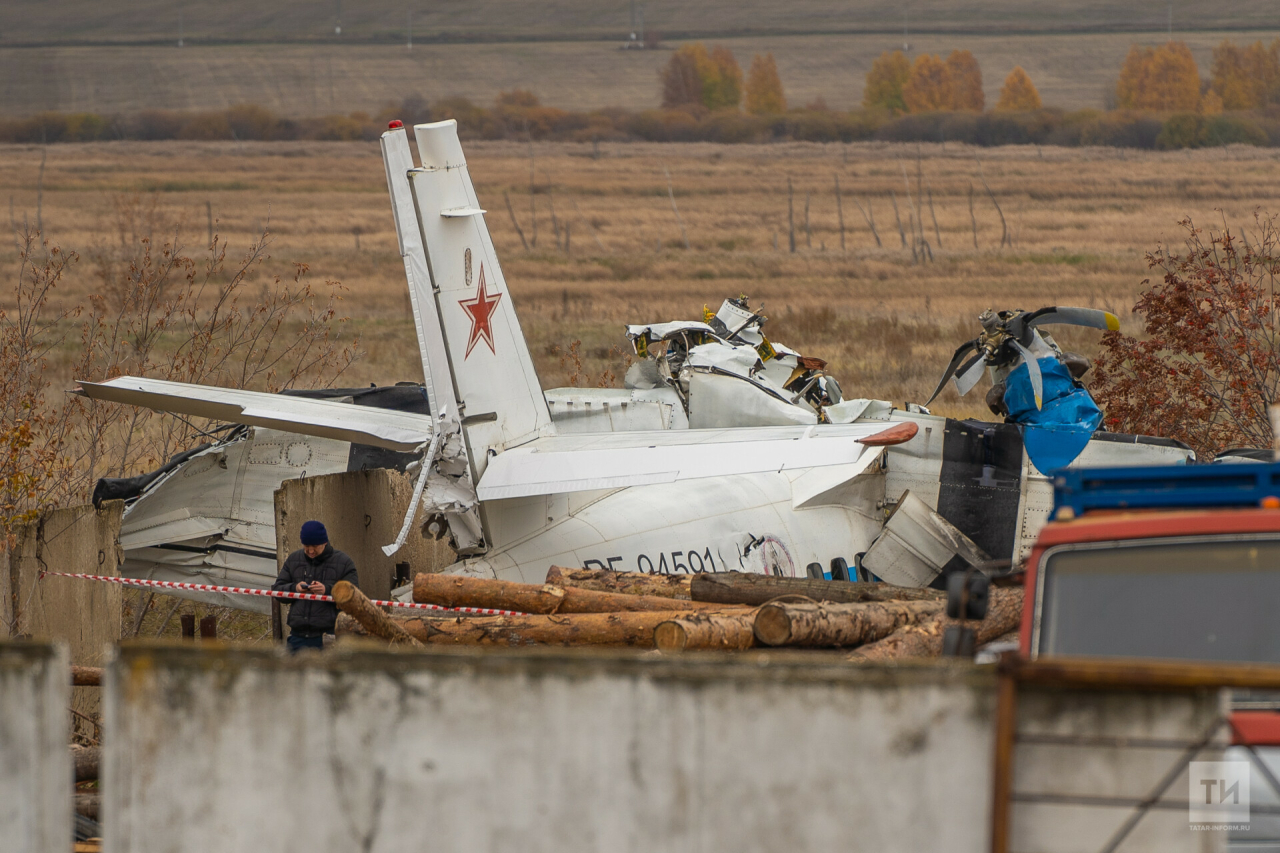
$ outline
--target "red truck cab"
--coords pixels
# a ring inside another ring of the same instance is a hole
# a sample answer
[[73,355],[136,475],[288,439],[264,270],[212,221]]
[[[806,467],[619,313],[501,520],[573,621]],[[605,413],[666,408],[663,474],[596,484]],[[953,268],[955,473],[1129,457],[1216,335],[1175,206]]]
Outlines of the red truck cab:
[[1255,508],[1101,509],[1046,524],[1026,562],[1026,591],[1020,636],[1021,654],[1030,659],[1045,655],[1076,655],[1280,663],[1280,509]]

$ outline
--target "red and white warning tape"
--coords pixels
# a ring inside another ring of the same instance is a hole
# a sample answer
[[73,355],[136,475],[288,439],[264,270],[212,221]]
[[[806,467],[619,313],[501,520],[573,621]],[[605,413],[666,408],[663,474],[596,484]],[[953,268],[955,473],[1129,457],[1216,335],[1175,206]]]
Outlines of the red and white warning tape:
[[[45,571],[40,573],[40,577],[55,576],[94,580],[139,587],[152,587],[224,593],[300,600],[333,602],[332,596],[254,588],[248,588],[118,577]],[[481,615],[528,615],[515,611],[469,607],[445,607],[440,605],[389,600],[372,600],[373,605]]]

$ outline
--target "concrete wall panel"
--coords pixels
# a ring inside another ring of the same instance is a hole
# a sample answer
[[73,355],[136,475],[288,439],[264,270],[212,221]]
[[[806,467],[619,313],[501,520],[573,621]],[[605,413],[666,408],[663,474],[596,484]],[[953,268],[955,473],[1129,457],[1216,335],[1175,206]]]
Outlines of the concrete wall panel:
[[67,648],[44,643],[0,641],[0,849],[9,853],[65,853],[72,848],[72,771],[68,742],[68,703],[71,690]]
[[387,469],[374,469],[285,481],[276,493],[276,525],[278,560],[281,564],[289,553],[301,547],[298,536],[301,524],[310,518],[324,522],[333,546],[347,553],[356,562],[362,591],[371,598],[387,598],[392,587],[396,563],[408,562],[411,575],[425,571],[437,571],[455,560],[453,553],[444,543],[422,538],[417,527],[424,520],[420,514],[403,547],[394,557],[387,557],[380,548],[395,541],[412,495],[414,482],[409,476]]
[[[118,576],[123,557],[119,536],[123,502],[110,500],[98,508],[88,505],[52,510],[17,530],[16,544],[0,568],[0,591],[5,601],[5,636],[59,640],[68,644],[73,665],[102,666],[111,646],[121,638],[123,611],[123,588],[117,584],[59,577],[39,578],[40,571],[51,571]],[[71,707],[83,714],[96,714],[100,709],[100,690],[96,688],[75,688]]]
[[837,850],[917,851],[985,849],[990,781],[991,674],[968,668],[938,666],[885,669],[773,655],[715,661],[637,656],[458,652],[407,655],[364,651],[333,654],[308,663],[255,652],[201,654],[197,649],[126,649],[108,681],[107,840],[117,851],[204,850],[391,851],[427,846],[434,850],[549,851]]

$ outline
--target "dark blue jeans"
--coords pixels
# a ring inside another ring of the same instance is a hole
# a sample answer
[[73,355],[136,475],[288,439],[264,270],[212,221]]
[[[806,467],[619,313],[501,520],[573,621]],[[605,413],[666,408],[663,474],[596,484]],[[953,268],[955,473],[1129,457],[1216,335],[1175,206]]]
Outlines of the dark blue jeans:
[[309,637],[301,637],[292,633],[287,639],[287,646],[288,650],[291,654],[295,654],[305,648],[323,650],[323,636]]

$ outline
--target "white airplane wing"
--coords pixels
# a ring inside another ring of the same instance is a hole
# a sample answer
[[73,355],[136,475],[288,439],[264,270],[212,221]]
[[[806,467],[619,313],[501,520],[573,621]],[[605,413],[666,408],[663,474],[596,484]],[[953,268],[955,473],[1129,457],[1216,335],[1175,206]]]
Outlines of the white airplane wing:
[[408,452],[431,440],[434,420],[425,415],[351,405],[331,400],[308,399],[284,395],[125,376],[103,383],[80,381],[78,392],[92,399],[140,406],[159,412],[181,414],[226,422],[265,427],[301,434],[334,439]]
[[799,471],[830,466],[850,466],[864,459],[869,464],[879,452],[875,447],[910,440],[916,430],[903,430],[904,425],[879,423],[823,426],[767,427],[710,430],[611,433],[548,436],[491,457],[476,491],[481,501],[672,482],[682,480],[777,471]]

